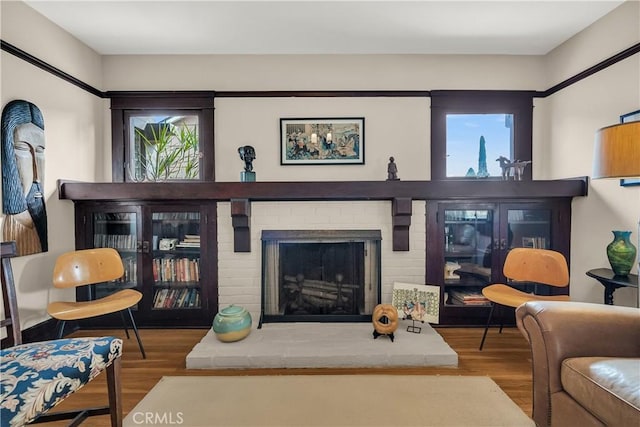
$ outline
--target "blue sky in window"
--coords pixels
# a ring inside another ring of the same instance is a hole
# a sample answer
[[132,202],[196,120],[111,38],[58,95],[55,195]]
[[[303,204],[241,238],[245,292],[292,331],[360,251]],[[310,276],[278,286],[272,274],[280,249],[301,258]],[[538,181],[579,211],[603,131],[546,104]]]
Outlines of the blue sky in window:
[[474,172],[478,173],[480,138],[484,135],[486,152],[486,164],[490,177],[501,177],[501,170],[499,164],[496,160],[500,155],[512,159],[511,129],[506,123],[512,123],[512,115],[500,114],[448,114],[446,123],[447,153],[446,168],[448,177],[462,177],[466,176],[468,169],[473,168]]

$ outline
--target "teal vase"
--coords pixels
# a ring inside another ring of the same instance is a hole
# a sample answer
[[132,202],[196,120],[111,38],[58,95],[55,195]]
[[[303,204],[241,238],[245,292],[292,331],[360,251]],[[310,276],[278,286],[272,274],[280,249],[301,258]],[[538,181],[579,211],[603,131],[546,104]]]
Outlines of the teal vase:
[[251,331],[252,319],[250,314],[247,310],[239,306],[231,305],[219,311],[215,316],[212,328],[217,338],[223,342],[232,342],[241,340],[248,336]]
[[613,241],[608,245],[606,250],[608,259],[614,274],[623,276],[628,275],[634,263],[637,251],[636,247],[631,243],[630,239],[631,231],[612,231],[614,235]]

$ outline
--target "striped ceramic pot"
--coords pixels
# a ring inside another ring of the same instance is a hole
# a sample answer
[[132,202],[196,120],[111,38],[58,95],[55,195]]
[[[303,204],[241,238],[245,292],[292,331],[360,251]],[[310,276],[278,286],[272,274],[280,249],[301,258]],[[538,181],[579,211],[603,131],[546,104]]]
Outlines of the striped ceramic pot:
[[241,340],[248,336],[251,331],[252,321],[250,313],[242,307],[233,305],[231,305],[219,311],[215,316],[212,328],[218,339],[223,342],[232,342]]

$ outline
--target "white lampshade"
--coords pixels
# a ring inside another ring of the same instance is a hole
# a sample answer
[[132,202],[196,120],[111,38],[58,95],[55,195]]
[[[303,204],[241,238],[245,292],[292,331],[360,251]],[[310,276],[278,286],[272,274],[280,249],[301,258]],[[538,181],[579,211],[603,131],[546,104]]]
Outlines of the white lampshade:
[[640,121],[632,122],[605,127],[597,131],[594,150],[594,158],[592,178],[596,179],[603,178],[615,178],[640,177]]

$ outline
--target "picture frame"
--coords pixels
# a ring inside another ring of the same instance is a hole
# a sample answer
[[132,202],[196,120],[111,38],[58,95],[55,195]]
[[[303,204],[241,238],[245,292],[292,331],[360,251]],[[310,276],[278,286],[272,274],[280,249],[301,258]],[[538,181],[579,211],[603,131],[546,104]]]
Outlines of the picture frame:
[[364,117],[355,117],[351,118],[280,118],[280,165],[363,165],[365,161],[364,140]]
[[398,282],[394,282],[392,294],[392,305],[397,309],[399,318],[436,324],[439,323],[440,291],[440,287],[433,285],[415,284]]
[[[635,111],[631,112],[620,116],[620,123],[627,123],[631,122],[640,121],[640,109]],[[640,178],[626,178],[620,180],[620,186],[636,186],[640,185]]]

